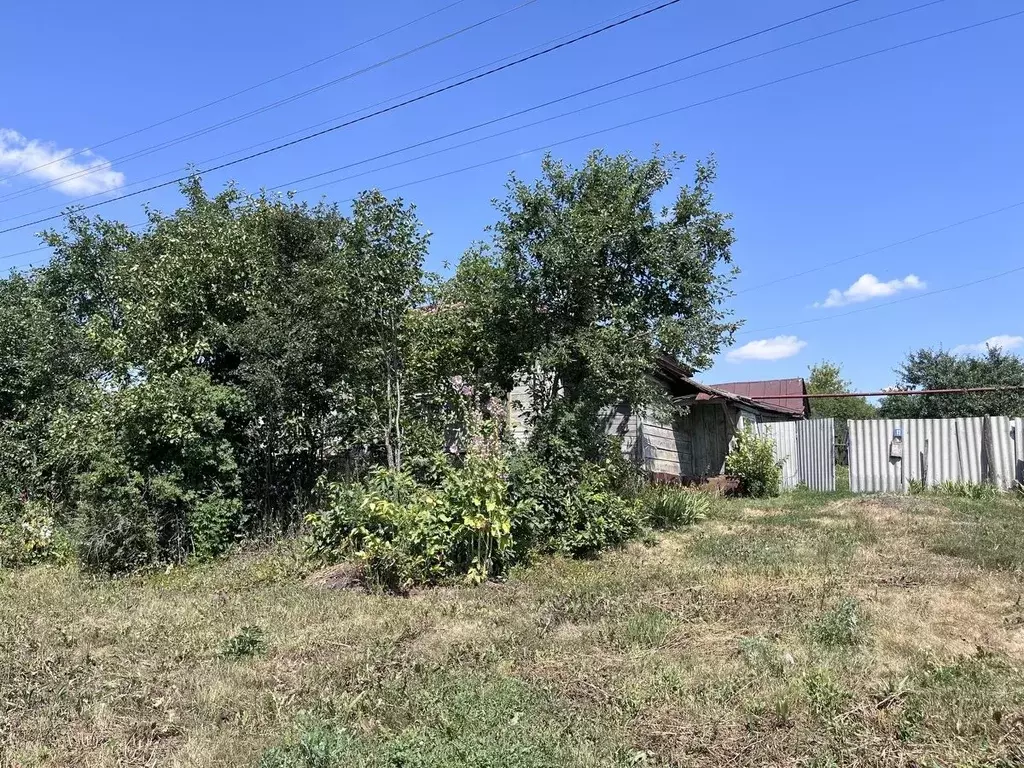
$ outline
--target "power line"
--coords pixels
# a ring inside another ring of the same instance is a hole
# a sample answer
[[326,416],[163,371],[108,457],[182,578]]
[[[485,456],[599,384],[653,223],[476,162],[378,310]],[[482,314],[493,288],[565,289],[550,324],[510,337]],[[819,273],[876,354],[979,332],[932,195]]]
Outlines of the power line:
[[[847,0],[838,4],[773,25],[657,65],[550,100],[429,139],[418,142],[368,158],[304,177],[272,188],[277,189],[306,181],[461,135],[491,125],[641,77],[701,56],[753,39],[854,4],[861,0]],[[722,70],[834,35],[946,2],[946,0],[931,0],[922,4],[845,26],[841,28],[813,36],[656,85],[552,116],[505,131],[482,137],[432,153],[421,155],[402,162],[410,162],[555,120]],[[48,207],[0,220],[3,223],[66,207],[62,204]],[[97,193],[80,199],[102,196],[106,193]],[[167,174],[160,174],[152,178],[158,178]]]
[[849,316],[927,297],[959,290],[1024,271],[1024,265],[1000,273],[953,286],[908,296],[898,299],[833,315],[799,321],[791,323],[744,331],[737,334],[743,336],[762,333],[831,320]]
[[[234,150],[201,160],[198,165],[211,163],[286,139],[315,129],[401,99],[412,94],[419,93],[528,53],[539,50],[548,45],[565,40],[577,34],[594,29],[612,21],[617,20],[650,6],[650,2],[635,8],[583,27],[536,45],[447,77],[343,114]],[[62,203],[45,207],[4,219],[0,219],[0,223],[17,220],[52,210],[62,210],[86,200],[108,196],[109,190],[77,197],[70,203]],[[120,188],[122,190],[131,189],[155,180],[180,175],[180,166],[171,170],[149,176]]]
[[735,292],[738,295],[771,286],[776,284],[808,275],[844,263],[888,250],[903,245],[1002,213],[1024,206],[1024,201],[1019,201],[1009,205],[989,211],[911,236],[907,238],[810,268],[806,270],[781,277]]
[[219,104],[333,59],[407,28],[461,4],[467,0],[456,0],[442,7],[335,52],[227,95],[218,98],[146,126],[90,146],[37,166],[0,178],[4,181],[18,177],[94,150],[153,129]]
[[392,63],[470,31],[532,4],[538,0],[524,0],[511,8],[402,52],[336,78],[241,114],[155,145],[150,146],[97,165],[83,169],[1,196],[0,201],[16,199],[56,186],[64,182],[81,178],[109,168],[114,164],[143,157],[207,134],[285,105]]
[[[367,172],[296,190],[301,193],[328,186],[375,172],[392,168],[546,123],[667,87],[843,32],[940,3],[946,0],[932,0],[924,4],[850,25],[839,29],[820,34],[671,80],[594,103],[505,130],[377,168]],[[756,32],[623,77],[465,128],[378,155],[294,180],[271,188],[277,190],[419,147],[503,121],[638,77],[783,27],[788,26],[848,4],[848,2]],[[688,109],[707,102],[699,102],[676,110]]]
[[[667,0],[653,8],[646,10],[539,51],[431,91],[359,117],[240,158],[198,171],[201,175],[239,164],[321,136],[426,99],[511,68],[603,33],[679,3],[682,0]],[[189,174],[171,180],[79,208],[85,210],[118,201],[187,180],[193,174]],[[38,219],[11,227],[0,229],[0,234],[18,230],[56,219],[61,218],[59,214]]]
[[545,151],[570,143],[586,139],[688,110],[759,90],[844,65],[973,29],[1024,14],[1024,10],[1014,13],[909,41],[796,73],[752,86],[611,126],[517,152],[386,188],[380,191],[390,192],[477,169],[514,159],[522,155]]
[[[383,192],[390,192],[444,178],[513,159],[522,155],[548,150],[553,148],[652,120],[776,85],[785,82],[879,55],[977,28],[1024,14],[1021,11],[909,41],[796,73],[725,94],[685,105],[669,110],[553,142],[528,150],[518,152],[385,188]],[[1010,206],[940,228],[936,232],[1015,207],[1024,203],[1017,203]],[[332,184],[367,174],[362,173],[330,182]],[[386,166],[369,172],[375,172],[394,166]]]

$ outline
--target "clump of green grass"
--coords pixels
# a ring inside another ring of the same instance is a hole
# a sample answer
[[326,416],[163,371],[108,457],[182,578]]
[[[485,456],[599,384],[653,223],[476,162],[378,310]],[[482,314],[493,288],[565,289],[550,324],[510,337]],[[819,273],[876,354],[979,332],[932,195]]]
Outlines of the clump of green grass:
[[[373,713],[381,720],[381,727],[371,732],[356,730],[341,722],[307,721],[287,743],[266,751],[259,764],[260,768],[398,768],[553,768],[557,766],[618,765],[627,751],[585,723],[567,720],[557,701],[525,683],[502,675],[456,677],[442,673],[404,681],[390,689],[375,692],[375,700],[391,702],[387,708]],[[366,707],[368,715],[378,706],[373,700]]]
[[992,485],[983,483],[976,483],[968,481],[946,481],[940,484],[929,487],[919,480],[913,479],[909,483],[908,490],[911,495],[918,495],[929,494],[933,495],[974,500],[992,500],[1000,498],[1003,494],[999,489]]
[[618,646],[626,648],[653,649],[664,646],[668,638],[678,623],[676,618],[670,613],[659,608],[651,607],[643,607],[631,613],[625,621],[616,623],[613,633],[613,639]]
[[653,528],[665,530],[694,524],[708,516],[712,509],[712,498],[709,493],[684,487],[660,485],[648,488],[643,496],[643,503],[649,523]]
[[833,648],[849,648],[857,646],[864,642],[865,629],[860,607],[857,601],[852,598],[843,598],[834,606],[817,617],[811,624],[811,634],[815,641],[821,645]]
[[1011,496],[1001,496],[995,499],[986,501],[958,498],[950,499],[945,502],[952,514],[952,523],[944,526],[928,543],[928,548],[935,553],[959,557],[991,570],[1017,572],[1024,571],[1024,503]]
[[235,660],[264,654],[268,647],[263,629],[257,626],[243,626],[238,633],[225,641],[218,655],[222,658]]

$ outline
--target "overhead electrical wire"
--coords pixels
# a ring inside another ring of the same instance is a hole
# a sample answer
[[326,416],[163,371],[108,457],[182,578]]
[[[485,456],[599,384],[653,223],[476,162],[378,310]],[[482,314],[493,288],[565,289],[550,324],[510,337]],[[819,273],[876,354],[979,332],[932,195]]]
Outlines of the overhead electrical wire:
[[109,168],[115,163],[119,163],[143,157],[264,113],[352,79],[434,46],[489,23],[532,4],[538,0],[524,0],[515,6],[422,44],[320,84],[211,125],[186,134],[86,168],[19,190],[0,196],[0,202],[20,198]]
[[[761,89],[861,60],[991,24],[1022,15],[1024,11],[1019,11],[902,43],[800,72],[780,78],[648,116],[547,144],[542,146],[433,175],[387,188],[382,191],[390,192],[454,175],[512,159],[526,153],[542,151],[658,118]],[[1023,205],[1024,201],[991,211],[941,227],[883,247],[887,248],[961,225]],[[1003,274],[984,279],[995,279]]]
[[[208,173],[245,162],[327,134],[418,102],[527,62],[621,26],[677,4],[683,0],[666,0],[655,7],[546,48],[539,51],[458,81],[350,120],[272,147],[208,168],[197,170],[196,173]],[[86,206],[81,206],[79,210],[90,209],[171,185],[190,178],[193,174],[186,175]],[[62,217],[58,214],[14,226],[0,229],[0,234],[22,229]]]
[[1024,271],[1024,266],[1019,266],[999,273],[956,285],[912,295],[879,304],[872,305],[840,313],[783,324],[738,332],[736,336],[744,336],[771,332],[816,323],[823,322],[879,309],[932,296],[959,290],[1001,278]]
[[937,234],[1002,213],[1019,208],[1024,206],[1024,201],[1019,201],[1014,203],[911,236],[894,242],[822,264],[805,270],[784,276],[750,287],[735,291],[735,296],[774,285],[821,271],[834,266],[889,250]]
[[[305,177],[289,183],[298,183],[404,152],[530,113],[534,111],[623,83],[790,26],[853,4],[861,0],[847,0],[841,3],[773,25],[657,65],[556,98],[429,139],[414,143],[401,148]],[[948,0],[931,0],[922,4],[879,16],[797,41],[659,84],[524,125],[442,150],[447,151],[568,116],[715,72],[841,33],[946,2]],[[21,219],[48,211],[67,208],[67,204],[58,204],[0,220],[0,224]],[[79,198],[76,202],[107,195],[101,192]],[[164,173],[142,180],[138,184],[168,175]],[[279,185],[275,190],[288,185]],[[226,153],[223,157],[236,153]]]
[[[395,167],[543,124],[677,84],[847,31],[937,4],[946,0],[933,0],[927,3],[836,29],[670,80],[511,128],[375,169],[368,173]],[[500,122],[635,78],[757,36],[805,20],[810,16],[804,16],[761,31],[628,75],[561,97],[462,129],[368,158],[304,177],[270,188],[277,190],[433,143]],[[300,189],[295,191],[305,192],[364,175],[360,174]],[[817,15],[842,6],[834,6],[810,15]]]
[[559,146],[605,134],[626,127],[630,127],[684,111],[760,90],[841,66],[913,46],[1023,15],[1023,10],[905,42],[803,71],[717,96],[639,118],[506,155],[386,188],[380,191],[390,192],[466,172],[513,159],[522,155],[549,150]]
[[437,9],[335,52],[221,97],[160,120],[151,124],[89,146],[47,162],[0,178],[0,181],[6,181],[81,155],[156,128],[245,94],[338,57],[428,19],[467,1],[456,0]]
[[[337,116],[224,153],[207,158],[196,164],[200,166],[271,144],[324,126],[401,99],[413,94],[419,93],[528,53],[535,51],[583,32],[588,31],[651,6],[654,3],[646,3],[628,11],[605,19],[597,23],[588,25],[552,39],[444,78]],[[85,200],[109,196],[109,190],[76,197],[71,203],[61,203],[4,219],[0,219],[0,223],[11,221],[51,210],[61,210]],[[121,187],[121,191],[137,187],[152,181],[181,174],[181,165],[173,169],[149,176]]]

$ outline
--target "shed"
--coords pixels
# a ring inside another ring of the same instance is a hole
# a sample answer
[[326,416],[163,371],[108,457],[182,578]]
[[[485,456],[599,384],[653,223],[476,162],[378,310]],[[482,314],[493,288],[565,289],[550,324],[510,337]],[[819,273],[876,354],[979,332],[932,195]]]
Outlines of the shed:
[[[802,419],[802,413],[797,409],[759,401],[721,388],[704,385],[692,378],[692,371],[669,357],[662,357],[652,374],[677,404],[688,407],[684,416],[659,415],[652,409],[639,414],[626,403],[608,411],[604,419],[606,433],[621,439],[623,452],[649,475],[666,480],[698,480],[723,474],[726,459],[734,434],[745,423],[752,424]],[[529,399],[525,387],[518,387],[509,395],[509,420],[514,436],[521,441],[527,434],[525,414]]]

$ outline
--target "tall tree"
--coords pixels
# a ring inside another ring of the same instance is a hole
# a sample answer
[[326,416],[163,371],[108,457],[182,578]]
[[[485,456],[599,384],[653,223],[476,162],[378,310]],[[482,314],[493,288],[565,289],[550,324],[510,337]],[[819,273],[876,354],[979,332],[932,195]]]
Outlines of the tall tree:
[[[997,348],[990,348],[982,355],[958,355],[942,350],[923,349],[910,353],[904,362],[896,371],[898,378],[897,389],[950,389],[995,386],[1011,386],[1024,387],[1024,359]],[[885,397],[880,403],[879,414],[886,418],[945,418],[993,415],[1018,416],[1024,415],[1024,388],[1013,391],[985,393]]]
[[[848,459],[848,420],[869,419],[877,416],[877,409],[863,398],[814,398],[810,400],[812,418],[835,418],[835,432],[838,463],[846,465]],[[850,393],[850,382],[843,378],[840,365],[827,361],[810,366],[807,388],[809,394]]]
[[485,277],[495,286],[466,297],[470,315],[481,319],[490,348],[481,350],[481,360],[495,381],[508,388],[524,375],[533,399],[534,445],[556,451],[575,450],[592,459],[602,437],[598,415],[604,407],[623,402],[642,408],[659,395],[649,376],[659,355],[668,354],[702,368],[736,330],[723,306],[733,274],[730,250],[734,240],[728,215],[714,209],[711,188],[716,175],[713,161],[696,164],[692,184],[677,189],[673,204],[659,208],[656,200],[666,191],[683,159],[658,155],[646,160],[595,152],[577,169],[546,156],[539,179],[531,184],[512,176],[506,198],[496,204],[501,217],[494,226],[491,245],[469,255],[458,271],[468,285]]
[[[811,415],[816,418],[833,418],[843,422],[849,419],[871,419],[877,414],[877,409],[861,397],[851,397],[847,398],[811,398]],[[841,365],[828,361],[823,361],[810,367],[807,388],[809,394],[822,394],[847,393],[851,391],[850,382],[842,377]]]

